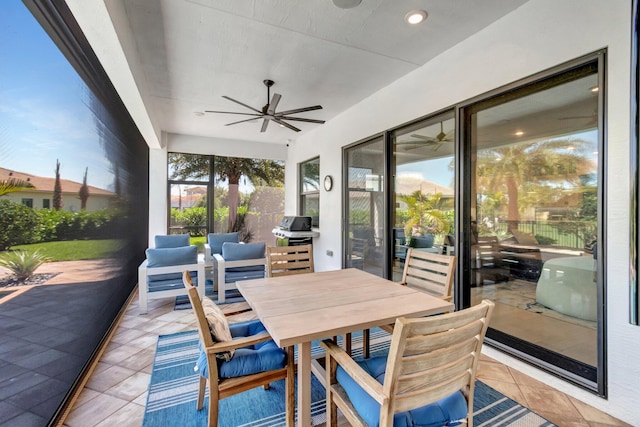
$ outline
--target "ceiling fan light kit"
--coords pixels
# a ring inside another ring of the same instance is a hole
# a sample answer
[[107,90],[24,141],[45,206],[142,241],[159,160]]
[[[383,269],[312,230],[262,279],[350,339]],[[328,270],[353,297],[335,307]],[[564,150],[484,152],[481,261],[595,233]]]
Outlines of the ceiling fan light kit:
[[273,121],[281,126],[297,132],[302,130],[288,123],[288,121],[298,121],[311,123],[324,124],[324,120],[311,119],[291,116],[293,114],[322,109],[321,105],[312,106],[277,112],[276,110],[279,102],[282,96],[280,94],[274,93],[273,97],[270,96],[270,88],[276,83],[272,80],[266,78],[263,82],[267,88],[267,103],[260,110],[227,96],[222,97],[236,103],[255,112],[253,113],[247,113],[224,111],[217,111],[205,110],[206,113],[234,114],[238,115],[254,116],[250,118],[226,124],[228,126],[263,119],[263,121],[260,132],[266,132],[269,121]]
[[339,8],[344,9],[350,9],[358,6],[361,2],[361,0],[333,0],[333,4]]

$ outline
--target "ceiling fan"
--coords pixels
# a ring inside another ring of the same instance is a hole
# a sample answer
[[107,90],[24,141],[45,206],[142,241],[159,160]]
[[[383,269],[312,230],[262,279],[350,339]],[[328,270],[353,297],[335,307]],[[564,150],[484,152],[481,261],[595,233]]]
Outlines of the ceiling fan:
[[222,97],[243,106],[255,112],[256,113],[245,113],[225,111],[211,111],[205,110],[206,113],[212,113],[233,114],[251,116],[255,116],[250,118],[226,124],[226,126],[263,119],[262,126],[260,132],[266,132],[269,121],[273,121],[282,126],[290,129],[296,132],[300,132],[300,129],[286,122],[287,121],[295,121],[324,124],[325,120],[320,120],[289,116],[292,114],[322,109],[321,105],[307,107],[277,112],[276,111],[277,106],[281,98],[280,94],[274,93],[273,97],[270,97],[270,89],[274,84],[274,80],[262,80],[267,88],[267,104],[263,106],[261,110],[252,107],[239,101],[227,96]]
[[412,144],[416,147],[406,148],[409,150],[418,148],[424,145],[424,142],[429,143],[434,145],[433,151],[437,151],[441,147],[444,142],[453,142],[453,130],[446,134],[443,130],[443,124],[441,121],[440,124],[441,130],[439,134],[434,137],[430,137],[419,134],[411,134],[410,136],[417,139],[421,140],[420,142],[416,141],[406,141],[400,144]]

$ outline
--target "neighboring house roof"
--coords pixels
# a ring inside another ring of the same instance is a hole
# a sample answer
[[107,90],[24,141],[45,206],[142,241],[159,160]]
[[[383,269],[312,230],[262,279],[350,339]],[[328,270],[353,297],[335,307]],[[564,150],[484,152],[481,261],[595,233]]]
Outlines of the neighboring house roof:
[[[30,182],[35,188],[24,190],[25,191],[42,192],[53,193],[55,184],[55,178],[42,177],[26,173],[15,171],[0,167],[0,180],[7,180],[12,178]],[[60,179],[61,188],[63,194],[77,194],[82,186],[82,183],[64,179]],[[116,196],[114,192],[88,185],[90,195]]]
[[416,176],[403,176],[401,175],[396,177],[396,194],[407,195],[413,194],[415,191],[420,190],[424,194],[440,194],[444,197],[454,197],[454,190],[450,188],[431,181],[424,180]]
[[180,199],[180,196],[171,196],[171,208],[189,208],[193,207],[202,199],[203,195],[199,194],[189,194],[183,195]]

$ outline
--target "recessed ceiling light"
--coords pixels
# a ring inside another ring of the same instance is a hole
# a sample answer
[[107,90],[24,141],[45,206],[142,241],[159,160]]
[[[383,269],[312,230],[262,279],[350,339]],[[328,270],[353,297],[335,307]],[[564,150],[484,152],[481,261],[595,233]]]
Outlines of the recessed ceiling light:
[[333,0],[334,5],[342,9],[348,9],[353,8],[357,6],[361,3],[361,0]]
[[416,25],[421,23],[426,20],[427,16],[427,12],[426,12],[422,10],[415,10],[410,12],[405,15],[405,19],[408,23],[412,25]]
[[523,136],[524,134],[524,132],[522,131],[516,131],[515,134],[517,136]]
[[594,87],[590,89],[592,93],[593,91],[594,93],[599,91],[599,87],[597,86]]

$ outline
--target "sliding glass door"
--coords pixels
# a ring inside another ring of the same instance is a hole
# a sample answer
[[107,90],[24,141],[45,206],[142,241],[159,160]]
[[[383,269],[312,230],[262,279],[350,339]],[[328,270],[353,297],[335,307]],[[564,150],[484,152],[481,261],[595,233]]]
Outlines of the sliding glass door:
[[344,263],[347,268],[352,267],[358,268],[382,277],[385,273],[385,267],[384,236],[386,231],[385,222],[385,144],[384,137],[380,136],[346,149],[344,153],[346,198],[345,203],[345,228],[344,232],[345,258]]
[[424,251],[453,254],[455,170],[454,172],[455,140],[455,123],[453,111],[411,124],[390,133],[394,155],[392,169],[395,178],[392,196],[394,209],[393,232],[391,247],[393,252],[391,278],[395,281],[401,281],[407,249],[412,246]]
[[603,355],[603,249],[599,224],[603,224],[602,167],[602,80],[597,59],[473,104],[463,110],[466,141],[469,150],[469,191],[463,195],[469,207],[465,225],[468,229],[464,283],[466,302],[473,305],[484,299],[494,300],[496,307],[487,337],[498,343],[558,369],[588,386],[595,388]]

